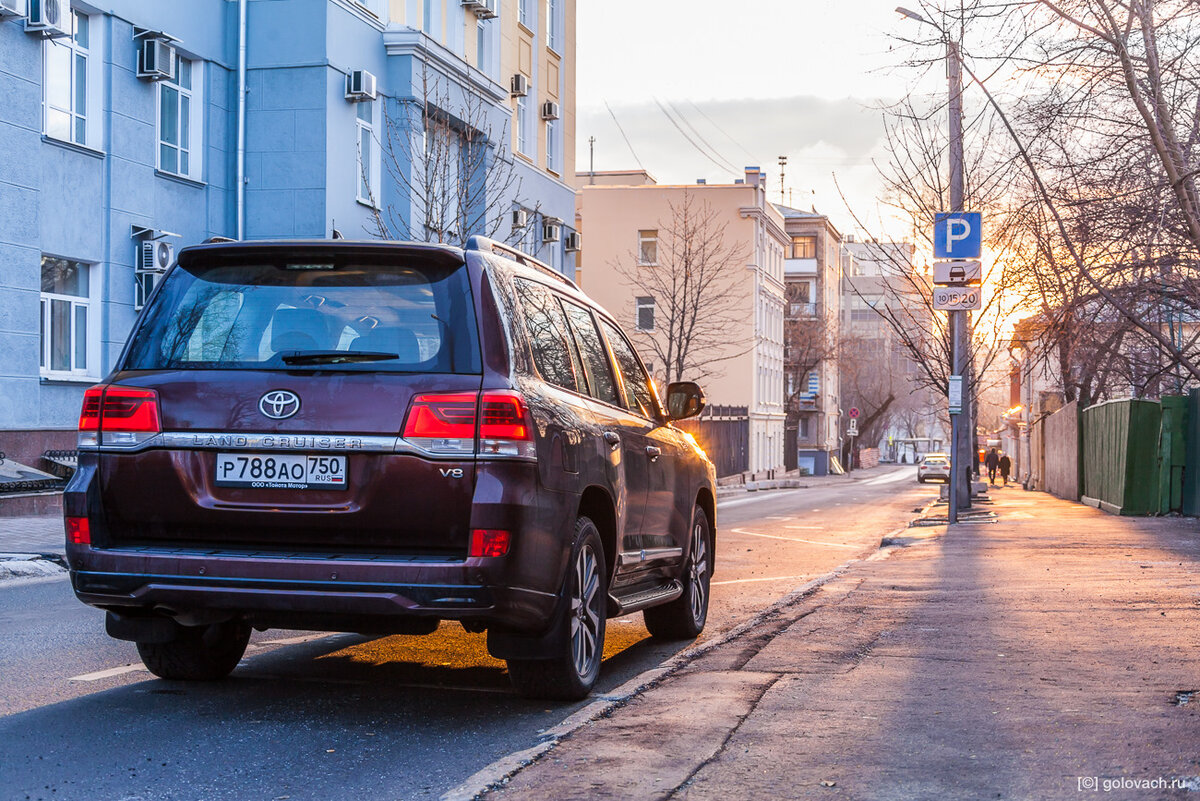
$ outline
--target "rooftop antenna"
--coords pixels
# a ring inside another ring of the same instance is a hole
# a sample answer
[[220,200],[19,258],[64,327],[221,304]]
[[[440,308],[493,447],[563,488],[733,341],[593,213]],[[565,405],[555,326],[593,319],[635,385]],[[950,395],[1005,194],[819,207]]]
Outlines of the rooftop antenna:
[[594,177],[595,173],[594,166],[594,144],[596,140],[594,136],[590,136],[588,140],[589,144],[589,184],[594,184]]
[[788,159],[785,155],[778,156],[778,162],[781,169],[780,177],[781,195],[781,203],[784,203],[785,197],[785,169]]

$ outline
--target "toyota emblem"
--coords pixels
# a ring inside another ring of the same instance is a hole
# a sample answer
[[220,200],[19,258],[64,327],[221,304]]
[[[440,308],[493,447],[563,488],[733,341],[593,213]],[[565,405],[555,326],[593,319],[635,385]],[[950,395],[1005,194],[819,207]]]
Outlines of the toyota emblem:
[[294,393],[287,390],[273,390],[263,395],[259,403],[259,409],[266,417],[278,420],[288,418],[296,414],[300,408],[300,398]]

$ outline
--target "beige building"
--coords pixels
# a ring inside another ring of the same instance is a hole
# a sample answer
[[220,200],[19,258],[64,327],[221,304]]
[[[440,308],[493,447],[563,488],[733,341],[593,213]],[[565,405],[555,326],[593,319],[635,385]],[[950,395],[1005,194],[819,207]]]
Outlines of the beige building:
[[778,205],[778,210],[784,218],[788,252],[785,262],[785,279],[787,289],[788,367],[785,384],[788,401],[788,467],[797,466],[816,476],[828,473],[830,455],[837,455],[842,443],[838,346],[841,336],[841,314],[842,236],[826,215],[813,211],[808,212]]
[[[732,184],[659,185],[644,172],[577,173],[579,218],[585,244],[577,276],[584,290],[617,317],[637,341],[644,360],[657,361],[652,341],[666,342],[672,299],[652,290],[679,268],[683,243],[677,211],[690,201],[697,214],[712,214],[690,237],[691,247],[714,247],[719,236],[726,251],[738,255],[721,290],[700,301],[721,309],[722,331],[694,359],[693,377],[703,385],[710,405],[741,408],[748,423],[748,459],[744,469],[758,471],[784,467],[783,321],[784,311],[784,260],[790,240],[785,233],[783,216],[765,197],[765,176],[756,168],[747,168],[744,179]],[[649,364],[659,382],[666,373],[664,363]]]

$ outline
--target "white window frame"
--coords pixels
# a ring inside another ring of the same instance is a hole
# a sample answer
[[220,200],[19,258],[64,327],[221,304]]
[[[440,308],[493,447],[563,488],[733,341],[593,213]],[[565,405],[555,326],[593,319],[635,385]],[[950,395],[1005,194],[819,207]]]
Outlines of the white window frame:
[[[638,239],[637,260],[639,266],[656,266],[658,263],[657,255],[659,237],[657,229],[642,229],[638,231]],[[653,259],[646,259],[646,245],[653,242],[654,250],[654,254]]]
[[560,27],[558,18],[562,8],[560,0],[546,0],[547,23],[546,28],[546,46],[556,53],[561,53],[561,47],[559,31]]
[[[201,180],[204,148],[203,133],[204,103],[203,89],[204,83],[204,61],[177,54],[175,68],[176,78],[156,82],[156,167],[160,172],[197,181]],[[178,142],[165,141],[162,123],[164,95],[167,90],[177,92],[178,106],[175,111],[175,125],[181,136]],[[176,164],[173,170],[163,160],[163,146],[176,150]],[[182,136],[184,99],[187,99],[187,139],[185,148]],[[190,88],[182,85],[182,76],[185,61],[190,71]],[[179,169],[183,153],[187,153],[187,170]]]
[[557,120],[547,120],[545,129],[546,135],[546,167],[547,171],[557,174],[561,173],[562,168],[559,162],[558,148],[557,145],[558,129]]
[[[95,264],[71,259],[63,259],[83,266],[87,270],[88,288],[85,296],[70,295],[41,291],[39,297],[41,317],[39,327],[40,345],[39,371],[41,377],[50,380],[97,380],[100,375],[99,364],[99,318],[93,311],[100,305],[93,300],[98,296],[99,275]],[[68,324],[70,346],[68,351],[71,367],[66,370],[57,370],[52,368],[53,301],[69,303]],[[76,354],[79,348],[76,329],[78,309],[85,309],[86,323],[83,345],[85,364],[82,368],[76,367]],[[43,254],[43,259],[56,257]]]
[[[102,17],[71,9],[72,36],[67,37],[49,38],[44,41],[42,51],[42,131],[47,137],[99,150],[103,146],[102,127],[98,122],[102,101],[103,36],[100,30]],[[51,55],[57,48],[68,52],[69,74],[67,78],[69,97],[67,109],[53,106],[46,92],[50,85]],[[52,110],[67,114],[70,121],[66,138],[50,130],[50,115]],[[79,108],[80,97],[77,88],[79,77],[79,59],[83,60],[83,77],[85,88],[82,99],[84,108]],[[78,42],[79,19],[86,19],[87,35],[87,47]],[[79,137],[76,126],[82,123],[84,136]]]
[[[655,299],[651,296],[639,296],[635,298],[636,309],[635,330],[652,333],[656,330],[656,304]],[[648,309],[650,314],[650,327],[643,327],[642,322],[642,313],[644,309]]]
[[[355,172],[356,200],[360,203],[372,208],[381,208],[380,188],[381,184],[381,149],[376,120],[380,112],[378,100],[365,100],[355,104],[355,143],[356,147]],[[363,170],[363,148],[364,134],[367,138],[369,148],[367,170]],[[364,120],[362,112],[365,107],[370,113],[370,120]]]
[[515,118],[515,122],[517,131],[516,144],[517,152],[527,156],[530,155],[528,150],[529,104],[527,96],[519,96],[516,98],[517,104]]

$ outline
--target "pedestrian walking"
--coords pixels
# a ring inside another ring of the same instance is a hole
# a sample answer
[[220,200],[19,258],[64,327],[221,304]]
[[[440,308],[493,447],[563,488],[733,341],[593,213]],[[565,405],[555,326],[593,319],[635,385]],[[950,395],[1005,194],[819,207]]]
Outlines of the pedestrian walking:
[[1012,462],[1009,456],[1005,453],[1000,458],[998,464],[999,469],[1002,479],[1003,485],[1007,485],[1008,480],[1012,465]]
[[985,465],[987,469],[989,481],[989,485],[994,485],[998,466],[999,466],[1000,458],[996,448],[992,447],[985,457]]

